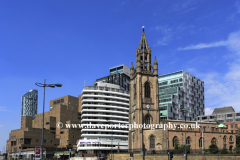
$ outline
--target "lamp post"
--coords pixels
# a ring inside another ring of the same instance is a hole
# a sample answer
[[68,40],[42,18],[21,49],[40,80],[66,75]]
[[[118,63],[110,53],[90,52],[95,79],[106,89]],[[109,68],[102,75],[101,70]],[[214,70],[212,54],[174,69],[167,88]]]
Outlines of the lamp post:
[[180,108],[181,111],[185,113],[185,160],[187,160],[187,156],[186,143],[186,112],[187,112],[186,108]]
[[44,113],[45,101],[45,87],[49,87],[53,88],[58,87],[62,87],[62,84],[56,83],[58,84],[46,84],[46,78],[44,81],[44,84],[40,83],[36,82],[38,83],[35,83],[37,86],[42,87],[44,88],[43,104],[43,110],[42,125],[42,135],[41,150],[41,159],[43,160],[43,151],[44,137]]

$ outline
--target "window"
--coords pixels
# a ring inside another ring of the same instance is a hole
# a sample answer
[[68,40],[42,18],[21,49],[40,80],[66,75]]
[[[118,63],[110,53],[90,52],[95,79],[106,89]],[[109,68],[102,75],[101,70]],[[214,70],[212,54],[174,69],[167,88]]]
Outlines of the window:
[[223,142],[226,142],[226,136],[223,137]]
[[39,142],[39,139],[36,139],[36,142]]
[[150,116],[148,114],[145,119],[145,124],[150,124]]
[[229,141],[232,142],[233,141],[233,137],[231,136],[230,135]]
[[151,136],[150,139],[150,148],[155,148],[155,140],[154,136]]
[[159,107],[160,111],[163,110],[167,110],[167,106],[163,106]]
[[159,83],[159,86],[164,85],[165,85],[169,82],[168,81],[164,81],[166,82]]
[[61,102],[64,102],[64,99],[61,99]]
[[136,99],[136,84],[134,84],[134,99]]
[[214,132],[214,127],[212,127],[212,132]]
[[187,145],[190,145],[191,138],[189,137],[187,137],[186,142]]
[[236,113],[236,116],[240,116],[240,113]]
[[217,141],[215,137],[213,139],[212,137],[211,144],[215,144],[216,146],[216,141]]
[[146,98],[150,98],[150,86],[149,82],[146,82],[145,87],[145,96]]
[[173,139],[173,146],[174,148],[177,143],[178,145],[178,137],[175,136]]
[[231,124],[231,128],[233,128],[233,124]]
[[199,140],[199,146],[201,149],[202,145],[202,139],[203,141],[202,136]]
[[238,126],[239,125],[235,124],[235,128],[238,128]]
[[232,114],[227,114],[227,117],[232,117]]
[[174,80],[172,80],[171,83],[177,83],[178,81],[178,79]]

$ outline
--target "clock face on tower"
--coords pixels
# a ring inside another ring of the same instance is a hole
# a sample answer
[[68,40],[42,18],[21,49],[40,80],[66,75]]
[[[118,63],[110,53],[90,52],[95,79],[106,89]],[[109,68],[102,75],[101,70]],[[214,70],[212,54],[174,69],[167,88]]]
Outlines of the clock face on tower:
[[150,109],[150,104],[146,104],[146,108],[149,109]]

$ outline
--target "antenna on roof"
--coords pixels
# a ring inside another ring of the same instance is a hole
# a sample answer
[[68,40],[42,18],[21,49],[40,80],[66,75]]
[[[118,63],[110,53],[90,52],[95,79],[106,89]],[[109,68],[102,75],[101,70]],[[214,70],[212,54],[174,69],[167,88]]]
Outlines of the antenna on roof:
[[84,81],[84,88],[85,86],[85,79]]

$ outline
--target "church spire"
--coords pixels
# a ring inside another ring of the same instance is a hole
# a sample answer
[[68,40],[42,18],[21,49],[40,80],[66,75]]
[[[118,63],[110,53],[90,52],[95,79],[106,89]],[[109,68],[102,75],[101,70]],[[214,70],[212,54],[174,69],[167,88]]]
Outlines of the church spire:
[[136,52],[136,71],[137,73],[141,72],[145,71],[143,72],[149,72],[150,74],[152,68],[151,61],[151,48],[149,48],[149,46],[147,42],[147,40],[145,34],[144,27],[143,25],[143,30],[141,38],[140,43]]
[[138,49],[138,50],[142,51],[140,50],[145,50],[143,51],[148,50],[149,52],[149,47],[147,42],[144,30],[144,25],[143,28],[142,26],[143,30],[140,42]]

